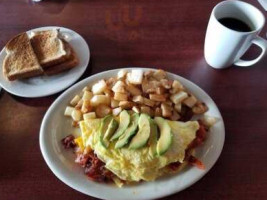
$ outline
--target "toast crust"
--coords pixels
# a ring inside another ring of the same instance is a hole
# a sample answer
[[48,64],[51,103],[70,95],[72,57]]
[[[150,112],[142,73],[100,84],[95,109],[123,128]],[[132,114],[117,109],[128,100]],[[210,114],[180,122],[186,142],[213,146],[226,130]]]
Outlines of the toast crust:
[[43,70],[39,64],[36,56],[34,52],[29,39],[27,33],[22,33],[18,35],[17,35],[6,44],[5,49],[7,54],[4,60],[3,65],[3,72],[5,76],[6,76],[8,80],[13,80],[23,78],[27,78],[43,74]]

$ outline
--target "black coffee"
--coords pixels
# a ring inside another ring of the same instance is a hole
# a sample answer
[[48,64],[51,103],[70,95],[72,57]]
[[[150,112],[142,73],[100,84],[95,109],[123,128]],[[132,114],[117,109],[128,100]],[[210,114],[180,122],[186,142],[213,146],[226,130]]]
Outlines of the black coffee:
[[219,22],[223,25],[230,29],[241,32],[248,32],[252,31],[252,29],[249,25],[242,21],[238,19],[232,18],[228,17],[230,18],[225,18],[219,19]]

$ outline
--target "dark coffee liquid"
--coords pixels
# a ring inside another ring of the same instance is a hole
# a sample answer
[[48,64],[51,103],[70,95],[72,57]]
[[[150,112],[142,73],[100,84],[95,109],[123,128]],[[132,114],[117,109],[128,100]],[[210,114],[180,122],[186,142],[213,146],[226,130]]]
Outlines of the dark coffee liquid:
[[225,18],[219,19],[219,22],[223,25],[230,29],[241,32],[248,32],[252,31],[252,29],[249,25],[242,21],[238,19],[232,18],[228,17],[230,18]]

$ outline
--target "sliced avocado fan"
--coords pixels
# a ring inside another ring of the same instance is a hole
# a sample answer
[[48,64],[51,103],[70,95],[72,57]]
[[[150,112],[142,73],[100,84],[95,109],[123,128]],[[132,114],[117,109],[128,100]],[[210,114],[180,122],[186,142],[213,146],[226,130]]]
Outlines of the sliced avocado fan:
[[121,135],[116,143],[115,148],[121,148],[126,145],[131,137],[136,134],[136,133],[138,126],[139,115],[136,113],[131,116],[131,122],[129,126],[122,135]]
[[173,135],[171,131],[171,128],[166,120],[160,117],[155,117],[155,119],[154,119],[160,130],[160,135],[159,139],[157,143],[157,151],[158,155],[162,155],[165,154],[170,147],[172,142],[172,139]]
[[148,141],[149,149],[149,154],[152,158],[153,157],[157,156],[157,145],[158,133],[158,129],[156,124],[154,120],[150,118],[150,128],[151,126],[150,136]]
[[150,123],[150,117],[146,114],[141,114],[139,118],[138,125],[138,129],[139,129],[136,135],[133,137],[129,146],[129,149],[138,149],[146,145],[147,142],[149,138],[150,134],[150,128],[151,130]]
[[120,121],[119,126],[115,133],[114,134],[111,138],[111,141],[113,141],[119,138],[124,132],[128,127],[130,123],[130,116],[126,110],[125,110],[121,112],[120,115]]
[[118,126],[118,122],[114,119],[112,119],[109,123],[106,131],[105,132],[104,137],[101,137],[100,139],[101,143],[104,147],[108,148],[108,147],[110,143],[110,141],[109,141],[111,137],[114,133],[116,130]]
[[111,115],[109,115],[101,119],[101,122],[99,130],[99,134],[100,140],[102,145],[106,147],[106,145],[104,141],[104,136],[107,130],[109,125],[113,118]]

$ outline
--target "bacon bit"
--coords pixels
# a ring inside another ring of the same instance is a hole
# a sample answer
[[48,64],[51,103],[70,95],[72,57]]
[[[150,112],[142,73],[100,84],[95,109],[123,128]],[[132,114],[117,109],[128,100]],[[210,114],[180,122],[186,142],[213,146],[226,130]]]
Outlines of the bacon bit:
[[61,142],[65,149],[75,148],[76,146],[75,141],[74,143],[74,139],[75,139],[73,135],[69,135],[67,136],[61,140]]
[[188,160],[188,161],[191,165],[195,166],[200,169],[203,170],[205,169],[205,165],[199,160],[193,156],[191,155]]

